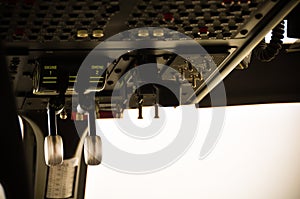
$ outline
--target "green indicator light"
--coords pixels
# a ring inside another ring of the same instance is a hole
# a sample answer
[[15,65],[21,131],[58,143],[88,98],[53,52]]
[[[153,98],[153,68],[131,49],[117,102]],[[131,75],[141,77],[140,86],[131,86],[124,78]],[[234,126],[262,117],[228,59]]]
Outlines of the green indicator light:
[[88,82],[93,83],[98,83],[100,81],[95,81],[91,80]]
[[42,81],[42,83],[47,84],[55,84],[57,82],[55,81]]
[[56,70],[57,69],[57,65],[46,65],[45,64],[44,69],[49,70]]
[[104,78],[101,76],[91,76],[90,79],[99,79],[97,78],[102,79]]
[[57,79],[57,77],[43,77],[43,79]]
[[104,66],[102,65],[93,65],[92,64],[91,69],[104,69]]

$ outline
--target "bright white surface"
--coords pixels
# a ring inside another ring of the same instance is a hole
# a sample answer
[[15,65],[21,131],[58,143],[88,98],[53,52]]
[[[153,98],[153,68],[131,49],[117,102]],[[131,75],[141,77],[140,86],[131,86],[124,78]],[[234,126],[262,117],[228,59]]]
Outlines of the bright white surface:
[[120,173],[103,166],[92,166],[88,168],[87,178],[86,199],[154,199],[181,199],[185,198],[190,199],[263,199],[296,199],[300,198],[300,119],[300,103],[293,104],[274,104],[228,107],[226,109],[226,119],[221,137],[212,153],[203,160],[199,160],[199,154],[211,120],[210,116],[212,108],[198,109],[201,116],[200,126],[197,138],[190,149],[181,159],[171,166],[159,172],[143,175],[133,175]]
[[[163,110],[165,114],[165,118],[168,118],[163,125],[160,132],[152,138],[143,140],[134,138],[123,132],[119,130],[118,123],[117,125],[118,120],[100,120],[98,123],[102,131],[107,132],[105,135],[109,142],[110,142],[118,148],[129,153],[136,154],[142,154],[153,153],[162,149],[173,141],[178,133],[178,129],[180,128],[182,118],[181,117],[181,107],[173,108],[168,107],[164,108],[160,108],[160,114]],[[150,111],[154,112],[154,109],[151,107],[143,107],[143,120],[137,119],[138,112],[137,109],[126,110],[123,112],[127,111],[129,117],[133,124],[140,127],[145,128],[153,122],[158,122],[158,120],[153,120],[153,117]],[[162,129],[168,129],[168,131]]]
[[21,117],[21,116],[18,115],[18,117],[20,128],[22,139],[24,139],[24,126],[23,121]]
[[[285,29],[283,30],[285,30],[284,34],[283,43],[286,44],[291,44],[297,41],[299,39],[295,38],[291,38],[287,37],[287,20],[284,20],[285,24]],[[271,39],[272,33],[272,31],[271,31],[266,35],[265,40],[268,44],[269,43]]]
[[0,182],[0,199],[5,199],[6,198],[4,190]]

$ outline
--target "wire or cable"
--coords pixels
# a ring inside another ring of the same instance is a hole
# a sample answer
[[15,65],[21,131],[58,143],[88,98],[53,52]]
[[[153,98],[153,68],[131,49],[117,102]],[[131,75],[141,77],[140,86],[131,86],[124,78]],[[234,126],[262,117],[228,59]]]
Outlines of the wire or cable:
[[255,48],[253,52],[256,57],[261,61],[264,62],[268,62],[274,59],[279,52],[281,50],[283,41],[282,40],[284,37],[284,21],[282,21],[272,30],[271,34],[272,34],[271,38],[270,43],[266,43],[265,40],[261,41],[259,45]]

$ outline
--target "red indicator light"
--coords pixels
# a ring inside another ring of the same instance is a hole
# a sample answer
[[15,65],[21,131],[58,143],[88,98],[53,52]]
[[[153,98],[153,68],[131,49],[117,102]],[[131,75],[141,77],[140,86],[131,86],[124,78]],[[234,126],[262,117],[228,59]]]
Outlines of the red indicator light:
[[173,22],[174,20],[173,14],[171,13],[167,13],[163,14],[163,20],[169,22]]
[[205,27],[200,27],[199,29],[199,33],[200,35],[207,34],[208,34],[208,27],[204,26]]
[[24,35],[24,29],[22,28],[16,28],[14,32],[14,33],[16,36],[20,36]]

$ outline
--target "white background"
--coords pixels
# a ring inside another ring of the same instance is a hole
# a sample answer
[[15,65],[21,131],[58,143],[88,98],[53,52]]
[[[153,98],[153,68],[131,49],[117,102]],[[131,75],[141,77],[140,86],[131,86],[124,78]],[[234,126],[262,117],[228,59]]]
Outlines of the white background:
[[[168,168],[151,174],[137,175],[120,173],[101,165],[88,167],[86,191],[86,199],[178,199],[227,199],[300,199],[300,104],[294,103],[292,104],[275,104],[240,106],[226,107],[226,116],[222,134],[214,150],[203,160],[199,160],[199,154],[210,124],[212,108],[199,109],[200,127],[196,139],[191,147],[183,157]],[[175,129],[167,128],[161,133],[177,131]]]

